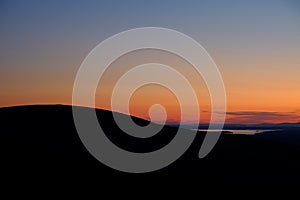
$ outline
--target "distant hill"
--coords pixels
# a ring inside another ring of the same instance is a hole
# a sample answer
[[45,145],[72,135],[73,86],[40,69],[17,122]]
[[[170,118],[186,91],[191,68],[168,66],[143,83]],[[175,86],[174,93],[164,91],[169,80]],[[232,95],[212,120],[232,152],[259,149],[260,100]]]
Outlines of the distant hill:
[[[191,179],[212,180],[223,182],[233,181],[240,182],[273,181],[298,181],[300,177],[300,139],[298,126],[278,132],[258,134],[254,136],[223,134],[212,152],[203,159],[198,159],[198,153],[206,133],[199,133],[191,146],[183,156],[171,165],[155,172],[143,174],[132,174],[120,172],[110,168],[97,161],[93,156],[89,154],[80,140],[74,125],[71,106],[55,105],[38,105],[36,106],[21,106],[4,108],[0,108],[0,149],[2,177],[12,178],[28,177],[33,178],[46,177],[50,178],[66,176],[77,177],[84,177],[88,179],[94,179],[129,178],[176,177],[190,177]],[[112,112],[104,110],[97,110],[97,115],[101,117],[100,123],[108,138],[115,144],[124,149],[135,152],[146,152],[153,151],[162,147],[170,142],[176,134],[177,127],[164,126],[161,132],[151,138],[143,139],[135,138],[124,133],[117,127],[112,117]],[[132,117],[137,124],[145,125],[151,122],[138,118]],[[120,114],[124,117],[131,117]]]

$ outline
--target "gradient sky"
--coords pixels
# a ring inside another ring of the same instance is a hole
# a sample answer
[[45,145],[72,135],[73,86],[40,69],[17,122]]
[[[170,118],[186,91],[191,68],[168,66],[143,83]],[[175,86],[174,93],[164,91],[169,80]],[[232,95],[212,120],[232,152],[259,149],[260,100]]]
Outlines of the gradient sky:
[[[0,107],[24,104],[72,104],[72,87],[77,70],[85,57],[98,43],[115,34],[135,27],[156,26],[174,29],[189,35],[203,45],[213,58],[222,73],[227,93],[228,107],[227,123],[295,122],[300,121],[300,54],[300,3],[296,0],[287,0],[217,1],[213,0],[193,1],[180,1],[176,0],[164,1],[123,0],[91,1],[66,1],[62,0],[42,1],[1,0],[0,5]],[[146,108],[156,100],[155,93],[165,90],[154,86],[142,88],[144,94],[148,94],[147,99],[137,92],[133,98],[134,103],[131,107],[132,114],[147,118]],[[178,111],[174,97],[166,91],[162,95],[167,108],[170,120],[176,121],[178,117]],[[204,88],[197,94],[199,99],[203,99],[201,107],[204,123],[209,120],[209,100]],[[97,96],[98,107],[109,107],[101,98],[101,92]],[[185,67],[181,66],[184,72]]]

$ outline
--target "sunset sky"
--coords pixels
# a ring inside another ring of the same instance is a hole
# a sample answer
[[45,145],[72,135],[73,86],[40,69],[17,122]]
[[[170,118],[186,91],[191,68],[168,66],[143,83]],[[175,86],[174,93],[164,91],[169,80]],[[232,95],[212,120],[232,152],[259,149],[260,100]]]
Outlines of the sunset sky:
[[[0,8],[0,107],[29,104],[71,104],[73,85],[76,73],[85,57],[98,43],[115,34],[132,28],[152,26],[169,28],[182,32],[198,41],[209,53],[214,60],[222,74],[227,94],[227,123],[300,122],[300,3],[296,0],[274,0],[230,1],[214,0],[180,1],[176,0],[156,1],[133,0],[69,1],[63,0],[41,1],[1,0]],[[186,75],[193,82],[198,83],[195,87],[200,104],[202,117],[201,122],[205,123],[209,122],[210,110],[209,94],[201,78],[193,77],[193,73],[187,63],[174,56],[155,51],[146,51],[130,54],[112,64],[112,70],[106,75],[96,97],[97,107],[109,109],[109,91],[122,68],[126,65],[138,63],[140,58],[147,60],[156,59],[169,64]],[[133,95],[130,107],[131,114],[146,118],[149,106],[154,103],[162,103],[167,107],[169,121],[177,121],[180,115],[176,98],[165,88],[153,85],[143,87]],[[188,122],[195,122],[195,118]]]

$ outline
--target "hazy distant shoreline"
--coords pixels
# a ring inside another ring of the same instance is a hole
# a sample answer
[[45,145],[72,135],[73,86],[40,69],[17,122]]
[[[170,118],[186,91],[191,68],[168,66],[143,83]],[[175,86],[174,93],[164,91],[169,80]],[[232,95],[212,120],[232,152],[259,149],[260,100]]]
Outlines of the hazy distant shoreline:
[[[242,130],[238,129],[223,129],[222,132],[224,134],[235,134],[250,135],[254,135],[260,133],[275,131],[279,131],[282,129],[266,129],[264,130],[260,129],[262,130],[252,129],[246,129]],[[207,131],[207,129],[198,129],[198,131],[209,132],[217,132],[220,130],[211,130]]]

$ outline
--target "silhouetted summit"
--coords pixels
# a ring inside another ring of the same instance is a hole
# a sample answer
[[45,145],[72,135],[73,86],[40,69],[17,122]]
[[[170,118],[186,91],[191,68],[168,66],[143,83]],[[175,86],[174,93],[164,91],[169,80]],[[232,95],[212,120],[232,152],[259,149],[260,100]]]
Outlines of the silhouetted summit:
[[[2,172],[9,177],[18,177],[25,176],[36,177],[45,175],[56,176],[63,175],[107,178],[116,177],[130,178],[134,177],[173,176],[188,176],[192,178],[201,178],[205,180],[250,182],[261,181],[297,181],[300,176],[300,144],[299,129],[291,128],[278,132],[257,134],[252,136],[246,135],[223,134],[212,152],[203,159],[199,159],[198,155],[205,133],[198,133],[192,145],[182,157],[167,167],[154,172],[143,174],[132,174],[120,172],[110,168],[97,161],[85,148],[78,136],[74,125],[71,106],[55,105],[48,106],[44,105],[19,106],[0,109],[0,125],[1,164]],[[130,136],[121,131],[115,123],[112,117],[112,112],[104,110],[97,110],[97,115],[101,118],[100,123],[108,138],[115,144],[124,149],[134,152],[147,152],[157,150],[170,142],[176,134],[177,128],[164,126],[161,132],[151,138],[141,139]],[[136,123],[143,126],[149,123],[145,120],[132,117]],[[119,114],[123,117],[131,117],[125,115]]]

